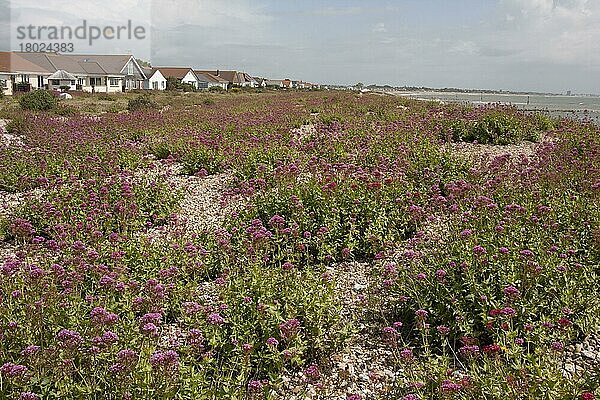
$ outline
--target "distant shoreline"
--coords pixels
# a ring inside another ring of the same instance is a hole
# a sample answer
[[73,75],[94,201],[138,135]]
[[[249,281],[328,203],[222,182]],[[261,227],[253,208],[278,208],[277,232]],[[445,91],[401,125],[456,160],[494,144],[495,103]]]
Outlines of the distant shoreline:
[[429,91],[425,90],[411,91],[386,90],[377,92],[409,99],[424,101],[436,101],[443,104],[450,103],[471,104],[475,106],[482,106],[490,104],[497,104],[517,107],[523,111],[530,112],[540,112],[555,116],[589,120],[600,123],[600,96],[580,95],[564,95],[534,94],[498,93],[484,92],[480,93],[470,92]]
[[512,96],[516,95],[531,96],[553,96],[576,97],[600,97],[600,94],[586,93],[572,93],[574,94],[561,93],[526,91],[493,90],[487,89],[472,89],[450,88],[442,88],[440,89],[424,87],[399,87],[372,85],[363,87],[367,90],[387,93],[391,92],[398,93],[439,93],[450,94],[473,95],[501,95]]
[[439,94],[447,96],[455,95],[466,96],[507,96],[505,97],[514,96],[524,96],[553,97],[576,98],[580,97],[589,98],[600,97],[600,95],[590,94],[574,94],[570,95],[564,94],[539,93],[509,92],[489,92],[485,91],[481,92],[472,92],[450,91],[426,90],[413,91],[403,90],[372,90],[374,91],[391,94],[402,96],[425,95]]

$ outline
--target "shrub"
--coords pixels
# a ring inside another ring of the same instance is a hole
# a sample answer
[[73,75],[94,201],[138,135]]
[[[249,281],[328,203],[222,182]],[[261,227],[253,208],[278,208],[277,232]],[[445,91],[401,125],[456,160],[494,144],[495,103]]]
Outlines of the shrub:
[[17,115],[9,121],[5,128],[6,132],[12,135],[19,135],[23,134],[26,130],[29,124],[28,120],[25,116],[21,114],[22,115]]
[[98,100],[109,101],[113,102],[117,100],[115,96],[107,94],[100,94],[97,96]]
[[192,92],[196,91],[196,89],[193,85],[179,81],[177,78],[172,77],[168,77],[167,80],[166,90],[169,91],[175,91]]
[[226,92],[224,91],[226,90],[219,86],[214,86],[212,87],[208,88],[209,92],[214,92],[221,93]]
[[27,110],[40,111],[51,110],[57,106],[57,99],[51,92],[44,90],[38,90],[22,95],[19,99],[19,103],[22,109]]
[[152,100],[149,95],[145,94],[137,97],[128,101],[127,109],[131,112],[137,111],[141,110],[154,109],[158,107],[157,103]]
[[105,112],[110,113],[118,113],[124,110],[123,109],[119,104],[113,104],[105,110],[107,111]]
[[66,117],[71,116],[77,115],[78,111],[75,107],[66,105],[59,105],[59,106],[54,109],[53,108],[53,113],[57,115]]

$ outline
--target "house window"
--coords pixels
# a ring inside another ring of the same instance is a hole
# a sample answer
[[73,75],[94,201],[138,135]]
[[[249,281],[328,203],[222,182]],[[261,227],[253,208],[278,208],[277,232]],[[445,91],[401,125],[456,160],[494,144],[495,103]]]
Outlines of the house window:
[[79,78],[78,77],[77,84],[83,86],[84,84],[84,78]]
[[152,89],[157,90],[158,88],[158,82],[153,82],[152,85]]
[[90,78],[90,85],[93,86],[102,86],[102,78]]
[[70,83],[73,87],[76,83],[76,81],[75,80],[71,80]]
[[52,80],[51,81],[53,86],[59,86],[60,84],[60,80],[54,79]]
[[110,78],[110,86],[119,86],[119,79],[115,78]]
[[28,83],[29,83],[29,75],[22,74],[21,76],[20,74],[21,82]]
[[164,89],[166,85],[166,81],[162,81],[161,84],[162,88]]
[[134,67],[132,62],[130,62],[127,66],[127,74],[129,75],[133,75],[134,73]]

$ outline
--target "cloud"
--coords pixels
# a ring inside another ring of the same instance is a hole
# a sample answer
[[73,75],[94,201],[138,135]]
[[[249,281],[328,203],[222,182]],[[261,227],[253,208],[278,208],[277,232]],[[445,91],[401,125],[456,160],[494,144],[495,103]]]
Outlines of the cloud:
[[480,51],[476,43],[472,41],[465,41],[461,40],[452,45],[448,50],[451,53],[471,55],[477,54]]
[[376,24],[375,25],[372,30],[372,31],[376,33],[383,33],[387,32],[387,30],[384,22],[380,22]]
[[330,6],[328,7],[324,7],[314,10],[314,14],[322,16],[344,16],[361,14],[363,12],[363,8],[358,6],[340,7],[334,7]]
[[481,50],[480,55],[497,57],[501,55],[513,57],[513,61],[543,63],[565,65],[583,65],[592,68],[600,64],[600,2],[587,0],[504,0],[499,3],[497,13],[498,17],[483,30],[475,33],[473,40]]
[[206,27],[233,28],[254,27],[270,22],[273,18],[254,1],[246,0],[177,0],[175,7],[173,0],[153,0],[152,7],[153,25],[158,29],[182,25],[192,25]]

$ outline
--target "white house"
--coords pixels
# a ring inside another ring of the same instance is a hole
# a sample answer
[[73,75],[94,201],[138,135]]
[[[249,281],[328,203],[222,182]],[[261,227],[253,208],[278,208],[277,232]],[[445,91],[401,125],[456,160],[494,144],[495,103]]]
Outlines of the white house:
[[247,73],[238,71],[230,70],[202,70],[196,72],[207,73],[222,79],[228,82],[228,87],[236,86],[241,87],[258,87],[258,83]]
[[200,89],[209,89],[213,87],[219,87],[223,89],[223,90],[227,90],[229,83],[228,81],[224,79],[219,76],[216,76],[207,71],[194,70],[194,72],[198,79]]
[[44,88],[47,77],[53,73],[36,64],[31,62],[15,53],[11,52],[0,52],[0,86],[5,94],[10,95],[16,91],[28,91],[34,89]]
[[176,78],[179,82],[192,85],[196,90],[199,85],[198,79],[194,72],[191,68],[169,67],[156,67],[155,70],[159,70],[162,75],[165,79],[172,78]]
[[284,87],[283,80],[281,80],[267,79],[266,82],[265,81],[267,87],[275,87],[282,88]]
[[145,82],[144,88],[150,90],[166,90],[167,80],[165,76],[161,72],[159,69],[150,69],[146,74],[148,78]]
[[256,77],[252,77],[257,84],[257,87],[264,88],[267,86],[267,80],[266,78]]

